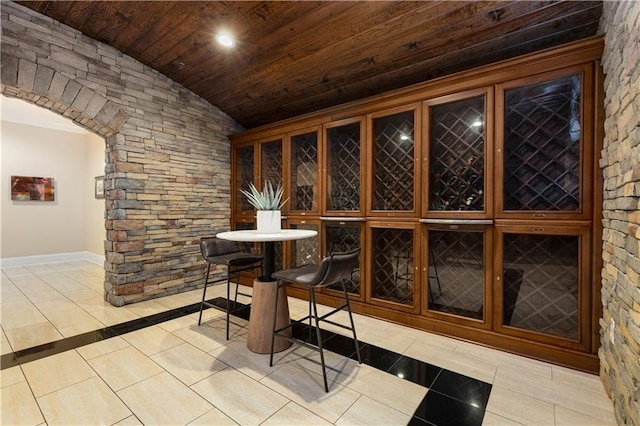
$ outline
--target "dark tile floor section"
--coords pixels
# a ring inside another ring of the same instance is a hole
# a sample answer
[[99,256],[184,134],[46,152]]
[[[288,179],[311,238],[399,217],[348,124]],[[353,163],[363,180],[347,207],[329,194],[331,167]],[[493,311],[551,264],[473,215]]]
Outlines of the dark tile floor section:
[[[409,425],[423,425],[448,426],[461,425],[468,426],[481,425],[492,385],[370,344],[360,342],[361,362],[430,389],[410,420]],[[0,359],[0,369],[8,368],[123,334],[197,312],[200,308],[200,302],[190,305],[94,331],[16,352],[3,355]],[[322,329],[323,347],[328,350],[357,360],[355,345],[353,339]],[[317,339],[314,329],[305,324],[299,324],[293,327],[294,337],[315,344]],[[250,306],[239,303],[232,314],[246,320],[249,320]],[[208,301],[223,310],[226,308],[226,301],[223,297]]]

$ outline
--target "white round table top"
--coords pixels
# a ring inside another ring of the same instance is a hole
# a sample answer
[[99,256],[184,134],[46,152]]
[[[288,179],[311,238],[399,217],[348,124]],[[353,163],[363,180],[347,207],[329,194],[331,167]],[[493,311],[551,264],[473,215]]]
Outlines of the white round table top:
[[313,237],[317,235],[317,231],[300,229],[283,229],[277,233],[262,233],[255,230],[244,230],[221,232],[216,235],[218,238],[228,240],[240,242],[270,242],[295,240]]

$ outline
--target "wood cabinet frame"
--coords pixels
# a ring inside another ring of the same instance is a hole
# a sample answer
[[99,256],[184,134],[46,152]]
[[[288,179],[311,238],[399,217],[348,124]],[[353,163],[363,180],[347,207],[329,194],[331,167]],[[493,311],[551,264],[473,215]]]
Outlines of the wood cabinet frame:
[[[593,158],[594,76],[592,63],[588,63],[564,68],[496,84],[496,127],[495,202],[495,218],[527,219],[564,219],[571,220],[590,219],[592,214],[592,203],[593,179],[592,166]],[[504,137],[504,94],[506,90],[577,74],[581,76],[580,129],[580,144],[579,199],[580,209],[576,211],[504,211]]]
[[[421,194],[422,200],[421,217],[427,218],[445,218],[478,219],[489,218],[493,216],[494,178],[494,146],[495,142],[494,131],[494,112],[495,104],[493,87],[483,87],[438,97],[423,102],[423,110],[422,129],[423,137],[422,160],[422,187]],[[448,210],[438,211],[429,209],[430,193],[429,170],[431,138],[430,131],[430,111],[431,107],[475,97],[483,95],[485,99],[485,124],[484,159],[484,211],[462,211]]]
[[[493,324],[493,270],[493,241],[494,235],[493,226],[489,223],[479,223],[473,224],[471,220],[466,224],[426,223],[422,220],[421,233],[421,277],[422,287],[421,314],[425,317],[481,329],[491,329]],[[428,309],[428,299],[431,292],[429,278],[429,240],[428,236],[430,231],[465,232],[483,232],[483,319],[475,319],[453,314]]]
[[[591,291],[590,257],[591,253],[591,232],[590,227],[572,226],[539,221],[538,223],[524,222],[508,224],[497,224],[495,228],[495,256],[493,281],[494,285],[493,329],[503,334],[531,341],[535,341],[560,347],[581,350],[589,350],[591,342],[591,325],[590,321]],[[562,235],[579,237],[577,315],[577,339],[570,339],[534,331],[503,325],[503,282],[502,278],[503,262],[504,237],[507,233],[551,236]]]
[[[366,245],[368,248],[366,255],[366,272],[368,277],[367,284],[365,288],[365,301],[370,304],[387,307],[398,311],[418,314],[420,310],[422,287],[421,275],[419,266],[420,258],[420,225],[416,222],[394,222],[379,220],[368,220],[366,228]],[[373,295],[374,272],[373,257],[373,248],[375,244],[373,236],[373,229],[405,229],[413,232],[413,301],[412,305],[403,304],[376,298]]]
[[[405,217],[418,217],[420,211],[421,199],[421,191],[419,190],[421,181],[421,170],[420,163],[422,142],[421,121],[422,116],[421,111],[421,105],[417,103],[407,105],[388,109],[367,115],[367,125],[366,164],[369,166],[366,171],[367,177],[367,187],[366,212],[366,216],[377,217],[387,217],[391,218],[396,217],[400,218]],[[373,210],[374,195],[372,192],[374,188],[375,143],[374,138],[373,120],[383,117],[409,111],[414,111],[413,154],[414,180],[412,189],[414,196],[412,210]]]
[[[289,199],[289,202],[285,203],[284,210],[288,212],[288,215],[293,217],[302,216],[310,216],[314,217],[319,215],[321,210],[321,200],[324,193],[321,171],[321,152],[322,138],[320,125],[290,132],[284,137],[284,147],[283,151],[287,153],[287,157],[283,160],[284,170],[283,174],[285,178],[283,179],[284,195],[284,199]],[[313,133],[315,132],[317,136],[316,175],[316,185],[318,193],[316,203],[317,210],[294,210],[292,201],[295,196],[294,188],[291,188],[291,179],[293,171],[291,158],[292,154],[292,138],[300,135]]]
[[[285,142],[286,138],[284,134],[282,135],[272,136],[267,138],[263,138],[257,141],[257,154],[256,158],[257,168],[255,183],[258,190],[262,190],[266,177],[263,176],[262,164],[263,156],[263,146],[270,143],[280,142],[280,146],[282,162],[280,169],[280,175],[283,186],[287,184],[285,181],[287,177],[285,174],[284,165],[287,161],[286,160],[289,156],[288,146]],[[282,215],[286,215],[288,211],[288,202],[282,207]],[[284,196],[284,200],[289,196],[285,191]],[[279,183],[272,181],[271,183],[275,186]]]
[[[321,187],[324,195],[321,200],[321,209],[322,215],[334,217],[350,216],[365,217],[365,207],[367,202],[368,186],[366,180],[366,158],[365,154],[367,135],[364,115],[353,118],[345,119],[328,123],[323,126],[322,132],[321,155],[321,169],[322,183]],[[327,169],[328,155],[328,145],[327,130],[330,129],[359,122],[360,130],[360,162],[359,166],[360,184],[360,198],[359,209],[351,211],[329,210],[328,203],[328,190],[330,186],[327,181],[328,177]]]
[[[318,111],[233,135],[231,190],[232,226],[238,221],[253,221],[254,211],[236,211],[236,148],[249,145],[254,145],[254,175],[258,181],[261,162],[259,144],[277,139],[283,139],[283,181],[289,180],[290,136],[315,128],[319,129],[320,211],[304,215],[291,212],[289,220],[321,220],[323,233],[325,219],[362,221],[362,266],[361,299],[352,298],[352,306],[355,312],[408,325],[419,329],[477,342],[495,348],[592,372],[598,372],[599,323],[602,313],[600,297],[602,192],[602,174],[595,157],[601,149],[603,135],[602,86],[604,79],[599,64],[604,42],[600,36],[480,67],[371,97]],[[501,212],[503,187],[488,185],[484,211],[459,216],[450,212],[429,212],[427,208],[428,162],[428,107],[450,100],[461,99],[475,93],[487,93],[486,103],[492,96],[494,107],[487,105],[485,149],[494,149],[493,154],[487,152],[485,160],[494,162],[485,166],[485,184],[493,178],[496,183],[504,177],[503,163],[495,149],[504,145],[502,101],[505,89],[577,71],[582,73],[581,132],[582,139],[580,196],[583,203],[581,212],[554,212],[541,218],[533,215],[538,212]],[[502,316],[501,287],[497,284],[496,271],[500,270],[502,259],[497,259],[503,243],[497,239],[507,233],[534,227],[554,228],[558,234],[581,232],[580,261],[580,338],[576,341],[504,327],[498,323]],[[484,255],[493,261],[484,267],[490,275],[485,284],[486,323],[436,312],[426,312],[422,310],[427,291],[425,274],[428,225],[420,224],[422,220],[452,221],[459,226],[467,222],[492,220],[493,230],[484,236],[493,240],[484,247],[493,249]],[[371,157],[367,150],[371,142],[369,123],[372,117],[412,107],[420,104],[420,125],[416,125],[413,137],[420,138],[419,185],[415,194],[419,215],[390,217],[371,209],[371,175],[369,170]],[[414,229],[414,266],[420,266],[419,274],[414,272],[414,307],[397,306],[393,303],[371,299],[372,230],[378,227]],[[360,205],[358,211],[327,211],[327,147],[326,130],[349,123],[359,123],[360,137]],[[340,299],[331,290],[317,294],[320,303],[336,306]],[[308,293],[289,287],[289,295],[305,299]],[[326,244],[322,234],[318,244]],[[286,196],[291,196],[292,189],[288,187]]]

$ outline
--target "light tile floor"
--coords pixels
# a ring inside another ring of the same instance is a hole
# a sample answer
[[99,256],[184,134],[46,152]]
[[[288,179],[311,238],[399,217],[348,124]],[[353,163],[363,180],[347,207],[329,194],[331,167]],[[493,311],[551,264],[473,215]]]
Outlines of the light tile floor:
[[[270,368],[268,355],[255,354],[246,350],[246,321],[233,317],[231,340],[224,340],[224,313],[213,309],[206,310],[203,325],[198,327],[196,313],[0,371],[2,425],[81,424],[144,425],[210,425],[214,424],[311,425],[407,424],[429,389],[333,353],[326,354],[331,392],[325,394],[315,352],[295,345]],[[484,419],[485,425],[615,425],[612,407],[597,376],[355,314],[356,329],[362,341],[493,384]],[[102,301],[103,267],[83,261],[5,268],[0,271],[1,354],[6,354],[200,301],[201,289],[117,308]],[[291,317],[302,317],[306,311],[306,302],[290,298]],[[217,286],[208,297],[222,296],[224,286]]]

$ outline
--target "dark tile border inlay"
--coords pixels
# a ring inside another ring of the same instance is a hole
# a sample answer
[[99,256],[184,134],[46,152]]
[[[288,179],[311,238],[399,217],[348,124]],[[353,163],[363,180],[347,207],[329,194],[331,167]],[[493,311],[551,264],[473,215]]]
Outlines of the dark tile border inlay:
[[[491,390],[493,385],[370,344],[360,342],[360,350],[363,363],[425,387],[430,388],[411,419],[409,425],[451,426],[456,425],[481,425]],[[75,336],[0,356],[0,370],[43,358],[113,337],[197,312],[200,308],[200,302]],[[328,350],[353,359],[357,359],[353,339],[322,329],[323,347]],[[312,343],[316,341],[315,330],[304,324],[299,324],[293,328],[294,336]],[[246,320],[249,320],[250,306],[239,303],[232,314]],[[219,297],[208,301],[221,309],[226,310],[226,298]]]

